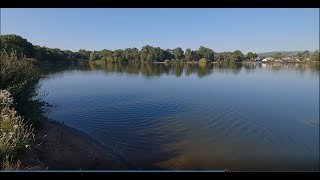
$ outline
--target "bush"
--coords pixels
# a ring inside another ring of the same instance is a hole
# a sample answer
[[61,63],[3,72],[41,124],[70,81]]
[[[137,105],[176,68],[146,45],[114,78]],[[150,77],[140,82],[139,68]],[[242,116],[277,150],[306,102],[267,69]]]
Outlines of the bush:
[[8,52],[4,49],[0,51],[0,89],[6,90],[11,93],[15,101],[14,108],[19,112],[17,113],[27,119],[35,122],[41,119],[45,118],[45,114],[50,106],[50,105],[41,99],[47,94],[41,94],[37,91],[39,78],[37,67],[32,64],[34,60],[26,57],[21,54],[17,54],[16,50],[12,50]]
[[26,125],[23,118],[21,116],[17,116],[17,112],[11,107],[13,103],[13,99],[8,91],[4,90],[0,90],[0,160],[2,161],[7,156],[11,157],[16,158],[25,152],[30,149],[32,141],[34,140],[34,135],[32,125]]
[[163,61],[165,62],[163,63],[169,64],[170,62],[171,61],[167,59]]
[[13,94],[17,94],[23,90],[25,86],[35,78],[37,77],[37,72],[32,63],[33,60],[28,59],[24,56],[16,54],[18,53],[14,50],[13,50],[9,53],[7,52],[3,49],[0,53],[0,89],[4,89],[7,90]]
[[199,60],[199,63],[207,63],[208,61],[206,59],[202,58]]

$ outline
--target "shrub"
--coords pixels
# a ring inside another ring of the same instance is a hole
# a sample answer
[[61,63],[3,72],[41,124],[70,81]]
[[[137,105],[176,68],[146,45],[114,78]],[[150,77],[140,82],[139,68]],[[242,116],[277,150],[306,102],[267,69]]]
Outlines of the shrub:
[[207,60],[203,58],[202,57],[199,61],[199,63],[207,63]]
[[22,91],[26,85],[27,84],[35,78],[37,77],[37,72],[32,63],[33,60],[28,59],[24,56],[16,54],[18,53],[14,50],[8,52],[3,49],[0,52],[0,89],[4,89],[7,90],[13,94],[16,94]]
[[164,59],[164,63],[168,64],[169,62],[170,64],[170,60],[166,59],[165,61]]
[[2,49],[0,52],[0,89],[9,91],[12,95],[15,101],[14,108],[18,111],[19,115],[22,115],[25,119],[32,120],[33,123],[45,117],[45,114],[50,106],[50,105],[41,100],[47,94],[41,94],[37,91],[39,78],[38,71],[36,67],[32,63],[35,59],[27,58],[21,54],[19,54],[14,50],[7,50]]
[[21,116],[17,116],[17,112],[11,107],[13,102],[13,100],[10,96],[9,92],[5,90],[0,90],[0,158],[1,162],[6,156],[16,158],[23,153],[30,149],[32,141],[34,140],[34,135],[32,125],[26,125],[23,118]]

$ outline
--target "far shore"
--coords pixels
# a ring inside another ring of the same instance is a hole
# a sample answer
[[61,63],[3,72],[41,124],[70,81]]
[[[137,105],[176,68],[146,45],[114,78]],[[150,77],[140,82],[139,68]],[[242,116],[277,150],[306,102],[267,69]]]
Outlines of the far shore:
[[[80,62],[62,62],[57,64],[53,63],[44,62],[38,63],[38,65],[43,66],[51,66],[69,64],[69,65],[76,64],[82,65],[85,64],[109,64],[105,62],[96,61],[98,62],[78,61]],[[267,64],[274,63],[320,63],[319,61],[290,61],[286,62],[278,61],[269,61],[265,62],[261,61],[243,61],[241,62],[234,62],[235,64],[258,63],[269,63]],[[217,61],[205,63],[199,63],[198,61],[184,62],[183,63],[179,62],[168,62],[170,63],[162,62],[149,62],[151,63],[144,62],[144,64],[182,64],[223,64],[226,62],[215,62]],[[128,64],[130,63],[126,63],[124,64]]]
[[[240,62],[233,62],[238,64],[245,63],[319,63],[319,61],[290,61],[286,62],[278,61],[269,61],[265,62],[261,61],[244,61]],[[142,62],[145,64],[219,64],[228,63],[226,62],[215,62],[217,61],[205,63],[200,63],[197,61],[192,62],[188,61],[190,62],[168,62],[170,63],[162,62],[153,62],[147,63],[149,62]],[[86,63],[103,64],[108,64],[104,62],[79,62],[82,63]],[[126,63],[124,64],[128,64],[130,63]]]

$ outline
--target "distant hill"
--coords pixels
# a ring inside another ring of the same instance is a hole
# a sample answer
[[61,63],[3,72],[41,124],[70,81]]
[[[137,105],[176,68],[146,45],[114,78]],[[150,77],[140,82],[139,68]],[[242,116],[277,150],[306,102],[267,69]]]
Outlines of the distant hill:
[[[278,53],[280,53],[285,56],[289,56],[296,55],[299,53],[303,53],[305,51],[276,51],[272,52],[268,52],[262,53],[258,53],[259,56],[273,56]],[[312,53],[315,51],[310,51],[310,53]]]

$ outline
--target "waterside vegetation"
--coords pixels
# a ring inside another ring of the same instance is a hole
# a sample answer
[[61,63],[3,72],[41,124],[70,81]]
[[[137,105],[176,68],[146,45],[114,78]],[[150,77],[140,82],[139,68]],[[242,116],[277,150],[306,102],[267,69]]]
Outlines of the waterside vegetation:
[[[0,35],[1,47],[9,51],[13,49],[17,51],[17,53],[23,53],[29,61],[36,63],[81,63],[85,62],[96,63],[170,63],[198,63],[201,59],[201,63],[220,62],[231,62],[231,63],[247,61],[259,61],[267,57],[262,56],[260,57],[257,53],[249,52],[245,55],[239,50],[231,52],[216,52],[208,47],[201,46],[196,50],[192,50],[188,47],[185,51],[180,47],[172,49],[165,49],[148,45],[143,46],[140,50],[136,48],[117,49],[113,50],[104,49],[99,51],[90,51],[82,49],[76,52],[68,50],[63,50],[56,48],[41,47],[37,45],[34,45],[20,36],[12,34]],[[302,55],[306,61],[319,61],[319,51],[315,51],[312,55],[309,51],[304,51],[309,53],[302,54]],[[282,59],[282,54],[277,54],[272,58],[277,59]]]

